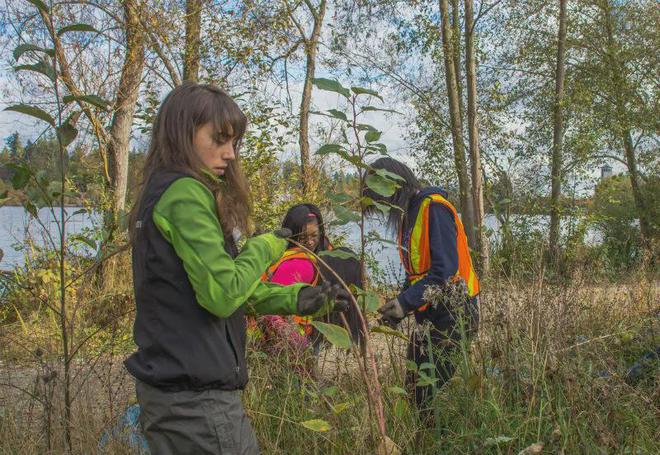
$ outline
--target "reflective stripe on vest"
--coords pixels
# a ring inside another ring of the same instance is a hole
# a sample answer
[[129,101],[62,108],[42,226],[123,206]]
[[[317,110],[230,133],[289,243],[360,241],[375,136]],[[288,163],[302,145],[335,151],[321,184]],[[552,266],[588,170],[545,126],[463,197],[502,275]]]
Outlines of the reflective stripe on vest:
[[[297,247],[285,251],[282,257],[275,263],[269,267],[267,271],[262,275],[261,280],[265,282],[270,281],[274,274],[281,264],[289,260],[296,259],[305,259],[311,261],[314,268],[314,277],[311,285],[315,287],[319,279],[319,273],[316,258]],[[301,316],[293,315],[292,318],[300,327],[301,335],[310,335],[312,332],[311,317],[307,316]]]
[[[467,239],[461,219],[452,204],[439,194],[433,194],[424,198],[420,206],[407,246],[408,256],[404,255],[403,234],[402,228],[399,233],[399,253],[409,281],[413,284],[426,276],[431,266],[431,261],[429,237],[429,218],[430,206],[432,202],[440,203],[450,209],[453,214],[457,229],[458,270],[452,278],[452,282],[461,279],[465,281],[469,296],[474,298],[479,292],[479,281],[472,265]],[[418,311],[424,311],[429,305],[423,305]]]

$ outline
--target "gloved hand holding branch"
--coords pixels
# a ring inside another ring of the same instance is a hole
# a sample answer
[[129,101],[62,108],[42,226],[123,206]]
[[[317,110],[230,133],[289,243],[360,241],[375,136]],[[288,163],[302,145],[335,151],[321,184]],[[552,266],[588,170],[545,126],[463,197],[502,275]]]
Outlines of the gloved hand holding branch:
[[321,316],[331,312],[345,312],[348,308],[350,297],[349,293],[339,285],[333,285],[325,282],[320,286],[307,287],[299,290],[297,306],[298,314],[302,316]]

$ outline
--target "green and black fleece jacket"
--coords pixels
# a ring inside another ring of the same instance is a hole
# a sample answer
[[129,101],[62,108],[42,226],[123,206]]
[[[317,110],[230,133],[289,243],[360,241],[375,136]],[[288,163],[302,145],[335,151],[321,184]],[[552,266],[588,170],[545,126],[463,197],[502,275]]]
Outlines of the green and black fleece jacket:
[[297,292],[303,285],[287,287],[262,282],[260,278],[269,265],[279,259],[287,248],[287,241],[272,234],[266,234],[249,239],[238,256],[234,260],[225,249],[225,240],[216,213],[214,196],[200,181],[189,177],[176,180],[162,195],[153,210],[153,221],[163,236],[173,247],[177,255],[181,258],[186,272],[195,292],[197,302],[208,311],[216,316],[226,318],[246,303],[256,314],[296,314]]
[[234,240],[225,241],[216,212],[214,195],[197,179],[175,172],[161,172],[151,176],[141,199],[132,254],[136,310],[134,334],[138,350],[126,360],[125,365],[134,377],[153,386],[168,390],[242,389],[248,380],[245,358],[246,330],[245,309],[258,314],[295,314],[297,305],[297,294],[304,284],[285,286],[261,282],[260,277],[270,264],[280,258],[288,242],[269,233],[249,239],[239,254],[229,246]]

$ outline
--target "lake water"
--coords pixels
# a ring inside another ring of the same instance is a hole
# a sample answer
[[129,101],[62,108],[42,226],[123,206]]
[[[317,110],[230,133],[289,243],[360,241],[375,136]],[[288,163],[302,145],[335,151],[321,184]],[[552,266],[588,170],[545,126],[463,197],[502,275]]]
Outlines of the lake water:
[[[60,234],[59,230],[60,210],[58,206],[52,211],[48,208],[42,208],[37,211],[38,219],[33,218],[22,206],[5,206],[0,208],[0,249],[5,253],[0,263],[0,270],[7,270],[21,264],[25,263],[25,257],[30,254],[25,247],[27,239],[32,239],[36,245],[42,246],[47,245],[51,246],[59,244]],[[82,207],[65,207],[66,232],[68,237],[78,234],[82,234],[92,229],[97,220],[96,216],[81,212]],[[89,251],[90,247],[80,247]]]
[[[6,206],[0,208],[0,249],[5,253],[0,263],[0,270],[7,270],[24,263],[26,252],[24,248],[25,240],[31,238],[39,245],[48,245],[53,241],[57,244],[59,236],[58,222],[60,218],[59,207],[52,212],[47,208],[43,208],[38,211],[39,222],[33,218],[22,207]],[[379,278],[391,283],[399,281],[403,274],[396,246],[391,242],[396,241],[387,234],[382,221],[375,219],[371,219],[366,222],[365,232],[373,232],[390,242],[372,242],[368,250],[378,265],[383,275]],[[66,207],[67,231],[68,236],[82,233],[95,227],[98,222],[98,215],[80,212],[81,207]],[[359,229],[356,224],[333,228],[330,238],[343,237],[348,245],[359,251]],[[516,216],[515,220],[524,220],[531,230],[546,230],[548,222],[548,216]],[[490,232],[491,241],[497,240],[499,232],[499,223],[494,215],[487,215],[485,219],[486,226]],[[588,241],[597,242],[599,238],[598,232],[590,231],[587,236]],[[82,246],[86,249],[89,254],[92,249]],[[567,228],[567,223],[563,223],[563,229]]]

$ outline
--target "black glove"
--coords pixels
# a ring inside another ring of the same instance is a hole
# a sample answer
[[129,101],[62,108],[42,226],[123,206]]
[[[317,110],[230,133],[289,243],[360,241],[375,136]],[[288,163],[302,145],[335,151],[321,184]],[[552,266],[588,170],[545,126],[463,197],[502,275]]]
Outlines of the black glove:
[[344,312],[348,309],[350,298],[350,294],[339,285],[334,285],[324,282],[321,286],[307,287],[303,288],[299,291],[297,305],[297,314],[302,316],[315,315],[322,315],[332,311]]
[[396,328],[401,321],[406,317],[406,313],[397,298],[394,298],[376,310],[382,315],[380,320],[381,324],[385,325],[392,328]]

